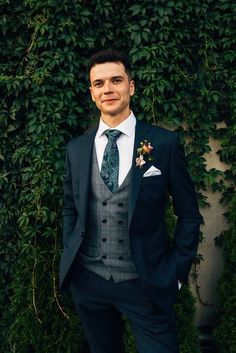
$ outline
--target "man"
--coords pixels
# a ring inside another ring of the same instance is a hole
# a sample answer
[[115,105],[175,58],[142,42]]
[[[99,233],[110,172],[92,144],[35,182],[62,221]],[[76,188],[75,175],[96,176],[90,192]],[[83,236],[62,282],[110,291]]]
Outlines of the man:
[[[185,158],[177,133],[139,122],[130,110],[130,98],[134,95],[135,87],[134,82],[131,78],[129,62],[126,56],[117,51],[105,50],[91,56],[89,71],[91,85],[90,90],[92,99],[101,113],[99,126],[86,134],[70,141],[67,147],[63,213],[64,221],[64,248],[60,268],[60,282],[62,288],[71,288],[73,299],[92,353],[124,353],[122,336],[123,332],[122,314],[129,319],[136,340],[139,353],[178,353],[178,345],[173,308],[178,290],[179,283],[187,281],[189,271],[197,250],[199,227],[202,221],[199,212],[194,188],[187,170]],[[164,221],[164,211],[168,193],[172,196],[177,222],[172,248],[168,242]]]

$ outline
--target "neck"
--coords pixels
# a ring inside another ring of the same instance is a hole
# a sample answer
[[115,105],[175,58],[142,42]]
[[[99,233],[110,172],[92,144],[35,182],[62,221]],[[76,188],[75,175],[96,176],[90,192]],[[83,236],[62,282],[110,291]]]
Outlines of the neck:
[[124,114],[118,116],[114,116],[103,114],[101,114],[101,118],[105,124],[112,128],[116,127],[117,126],[129,117],[130,113],[131,113],[130,110]]

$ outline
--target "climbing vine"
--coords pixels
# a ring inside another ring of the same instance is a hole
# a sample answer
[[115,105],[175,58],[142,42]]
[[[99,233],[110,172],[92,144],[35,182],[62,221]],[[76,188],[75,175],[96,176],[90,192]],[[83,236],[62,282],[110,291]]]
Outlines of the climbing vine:
[[[203,191],[210,188],[214,191],[220,191],[224,204],[231,205],[234,187],[235,173],[234,147],[236,102],[234,61],[235,57],[235,5],[229,0],[205,0],[200,3],[194,0],[159,0],[126,1],[96,0],[87,1],[57,0],[31,0],[17,1],[0,0],[0,24],[3,38],[1,42],[0,105],[0,226],[1,283],[0,296],[0,352],[75,353],[83,340],[83,333],[69,298],[64,298],[59,294],[57,276],[61,245],[61,232],[62,181],[64,172],[64,150],[68,139],[81,133],[97,120],[98,113],[91,102],[88,89],[87,64],[89,55],[102,48],[111,47],[125,51],[131,58],[134,78],[136,82],[136,94],[132,102],[133,110],[139,119],[178,130],[183,140],[191,174],[196,186],[201,207],[207,207],[208,201]],[[180,294],[177,309],[181,348],[181,353],[199,353],[196,330],[194,326],[194,302],[188,288],[184,287]],[[206,157],[211,148],[208,143],[211,136],[222,144],[218,157],[228,165],[226,173],[214,169],[206,170]],[[126,343],[129,353],[135,353],[132,338],[127,327]]]

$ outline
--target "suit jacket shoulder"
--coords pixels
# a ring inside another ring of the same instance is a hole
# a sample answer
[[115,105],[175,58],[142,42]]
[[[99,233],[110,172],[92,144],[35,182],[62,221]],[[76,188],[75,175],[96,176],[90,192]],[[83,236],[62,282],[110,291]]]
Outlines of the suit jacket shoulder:
[[151,139],[151,143],[153,141],[158,141],[159,144],[166,143],[170,144],[171,143],[174,141],[178,140],[179,136],[178,132],[169,130],[165,128],[150,124],[142,122],[137,120],[137,124],[138,124],[140,129],[145,130],[146,130],[148,135],[147,138]]
[[96,130],[97,132],[97,127],[92,127],[84,132],[83,134],[72,139],[67,143],[66,148],[69,150],[73,149],[72,150],[76,147],[77,147],[82,143],[86,141],[90,136],[95,136]]

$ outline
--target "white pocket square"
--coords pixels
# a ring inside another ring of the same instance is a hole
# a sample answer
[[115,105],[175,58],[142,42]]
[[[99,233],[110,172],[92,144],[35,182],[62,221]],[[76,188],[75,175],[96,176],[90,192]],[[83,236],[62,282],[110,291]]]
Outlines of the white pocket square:
[[152,166],[144,173],[143,177],[148,177],[160,175],[162,174],[161,171],[157,168],[153,166]]

